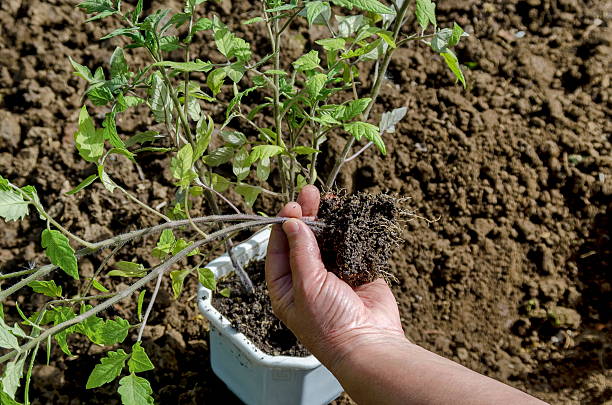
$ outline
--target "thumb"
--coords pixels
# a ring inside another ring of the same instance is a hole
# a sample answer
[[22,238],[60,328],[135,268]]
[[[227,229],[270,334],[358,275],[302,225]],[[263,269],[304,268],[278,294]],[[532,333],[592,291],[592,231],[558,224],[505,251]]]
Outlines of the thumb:
[[283,224],[283,229],[287,237],[289,248],[290,263],[292,275],[292,281],[295,293],[307,294],[313,290],[315,293],[319,291],[327,275],[327,271],[321,259],[320,252],[315,236],[310,228],[300,220],[294,219],[290,219]]

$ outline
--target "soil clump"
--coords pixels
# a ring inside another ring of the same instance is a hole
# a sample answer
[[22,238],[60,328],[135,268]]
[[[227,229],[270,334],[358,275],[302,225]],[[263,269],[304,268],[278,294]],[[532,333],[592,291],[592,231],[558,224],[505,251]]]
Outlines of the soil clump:
[[397,222],[401,213],[398,207],[398,200],[391,196],[383,194],[372,195],[367,193],[347,194],[337,194],[329,193],[322,196],[317,218],[327,225],[316,232],[317,239],[321,252],[322,259],[327,269],[352,286],[356,287],[371,282],[380,277],[386,278],[390,277],[389,262],[394,247],[398,246],[400,238],[400,229]]

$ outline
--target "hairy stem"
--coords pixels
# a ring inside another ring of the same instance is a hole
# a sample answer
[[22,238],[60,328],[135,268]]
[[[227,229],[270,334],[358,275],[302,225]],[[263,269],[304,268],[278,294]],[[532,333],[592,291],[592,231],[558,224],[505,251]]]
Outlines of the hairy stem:
[[130,286],[118,292],[112,297],[102,303],[83,313],[71,319],[45,330],[37,337],[29,341],[18,349],[13,350],[0,358],[0,364],[12,359],[18,354],[33,348],[48,337],[60,332],[65,329],[71,326],[79,323],[96,314],[125,299],[154,279],[177,263],[193,250],[216,239],[224,237],[232,232],[248,228],[267,225],[271,223],[269,220],[263,219],[255,221],[233,225],[216,232],[210,234],[208,238],[200,240],[182,250],[165,262],[159,265],[148,274]]
[[[189,225],[189,220],[178,220],[169,222],[116,236],[93,244],[93,248],[87,248],[81,249],[74,254],[79,258],[93,253],[105,248],[113,246],[153,233],[157,233],[167,229],[172,229]],[[236,222],[244,222],[244,228],[262,226],[283,222],[289,219],[284,217],[266,217],[254,215],[240,214],[233,215],[217,215],[193,218],[194,223]],[[0,302],[2,302],[9,296],[33,281],[40,279],[59,267],[55,265],[49,264],[36,269],[34,273],[18,282],[5,290],[0,291]],[[314,227],[322,227],[326,225],[316,221],[304,220],[307,225]]]
[[123,188],[118,186],[118,189],[124,193],[128,199],[129,199],[147,211],[159,217],[168,222],[172,221],[171,220],[171,219],[158,211],[149,206],[145,203],[141,201],[136,197]]
[[160,289],[162,280],[163,278],[164,272],[160,272],[157,279],[155,288],[152,295],[151,299],[148,305],[139,328],[137,339],[137,343],[141,341],[144,330],[153,307],[157,296]]

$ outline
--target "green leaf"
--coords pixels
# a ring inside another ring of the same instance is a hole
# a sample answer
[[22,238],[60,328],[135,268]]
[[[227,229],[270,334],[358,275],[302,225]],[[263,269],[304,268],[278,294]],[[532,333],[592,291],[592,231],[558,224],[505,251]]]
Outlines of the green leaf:
[[225,71],[227,75],[234,83],[238,83],[242,78],[243,77],[245,72],[246,72],[246,69],[243,62],[235,62],[230,65],[225,67]]
[[181,45],[179,41],[179,38],[175,36],[165,36],[160,38],[160,49],[165,52],[171,52],[173,51],[181,48]]
[[349,101],[345,106],[345,107],[342,119],[346,121],[350,120],[356,117],[363,112],[371,101],[371,98],[360,98],[360,99]]
[[115,320],[107,320],[96,329],[94,337],[92,340],[97,344],[104,345],[110,345],[123,342],[127,336],[130,326],[129,322],[122,318],[118,318]]
[[330,51],[343,50],[345,46],[346,42],[346,40],[342,38],[329,38],[325,39],[321,39],[314,42],[322,46],[326,51]]
[[10,362],[6,364],[5,371],[3,375],[1,380],[3,392],[13,399],[15,398],[15,394],[17,390],[20,385],[20,380],[22,376],[25,362],[27,356],[23,355],[18,359]]
[[256,173],[257,178],[261,180],[262,181],[267,181],[268,178],[271,170],[271,167],[270,158],[266,157],[263,157],[259,162],[257,166]]
[[251,53],[249,44],[242,39],[237,37],[226,28],[228,27],[223,27],[215,29],[214,38],[217,49],[229,60],[235,58],[240,61],[246,61],[250,59]]
[[100,363],[95,366],[86,383],[86,389],[96,388],[113,381],[120,375],[125,363],[129,356],[122,348],[117,351],[109,351],[106,357],[101,358]]
[[324,25],[327,20],[328,22],[331,15],[331,11],[329,3],[320,1],[313,1],[306,3],[306,17],[309,24],[311,26],[314,24],[319,24]]
[[189,185],[197,176],[192,167],[193,165],[193,149],[191,144],[185,144],[178,152],[176,156],[172,158],[170,167],[172,175],[180,181],[176,184],[181,187],[188,187]]
[[103,285],[98,281],[94,279],[93,281],[92,279],[92,287],[101,292],[109,292],[109,290]]
[[313,50],[302,56],[292,63],[295,69],[299,71],[306,71],[314,69],[318,67],[320,63],[320,59],[316,50]]
[[245,147],[239,149],[234,156],[232,163],[233,172],[236,177],[240,181],[246,178],[250,171],[250,167],[249,154]]
[[89,176],[73,189],[68,192],[64,193],[67,195],[73,195],[85,188],[91,184],[97,179],[98,179],[98,174],[94,174]]
[[445,52],[441,53],[446,63],[451,70],[455,76],[462,84],[465,89],[466,86],[466,82],[463,74],[459,66],[458,59],[452,51],[448,50]]
[[281,146],[273,145],[259,145],[254,147],[251,151],[249,158],[250,163],[252,164],[263,158],[270,158],[279,154],[285,150]]
[[7,349],[19,349],[19,343],[17,339],[13,334],[10,327],[5,324],[4,320],[0,317],[0,347]]
[[207,85],[215,97],[219,93],[222,85],[223,85],[225,77],[228,75],[224,68],[220,68],[215,70],[208,74],[207,79]]
[[242,133],[237,131],[225,131],[218,133],[226,143],[236,148],[240,147],[245,144],[247,140],[246,136]]
[[28,203],[21,195],[16,193],[12,191],[0,190],[0,217],[4,218],[6,221],[10,221],[19,220],[25,217],[28,213]]
[[113,78],[121,76],[127,74],[129,71],[129,67],[124,54],[122,47],[117,47],[113,53],[110,60],[111,70],[111,77]]
[[368,123],[360,122],[352,122],[344,125],[344,129],[358,140],[363,137],[372,142],[377,146],[383,155],[387,154],[386,153],[386,148],[383,142],[379,132],[379,128],[374,125]]
[[114,100],[113,94],[109,88],[103,83],[100,87],[92,88],[88,89],[86,94],[95,106],[103,106],[110,102]]
[[178,71],[185,72],[206,72],[210,71],[213,67],[212,63],[203,61],[199,59],[194,60],[196,61],[185,62],[181,62],[165,61],[154,63],[153,66],[162,67],[166,67],[171,68]]
[[318,97],[321,91],[325,86],[327,79],[327,75],[322,73],[317,73],[309,78],[306,82],[305,87],[311,99],[314,100]]
[[103,123],[104,130],[103,132],[105,140],[109,140],[110,144],[115,148],[123,150],[122,154],[133,160],[133,156],[131,152],[127,151],[125,144],[122,139],[118,135],[116,125],[116,120],[114,111],[106,114],[105,119]]
[[45,229],[42,233],[42,246],[45,250],[46,255],[48,256],[51,262],[59,267],[67,274],[77,280],[79,279],[77,260],[74,251],[70,245],[67,237],[58,231]]
[[446,52],[449,45],[449,41],[452,35],[452,31],[448,28],[444,28],[436,32],[435,36],[432,39],[430,44],[432,48],[435,52],[440,52],[438,53]]
[[125,143],[126,147],[130,147],[139,144],[143,144],[148,142],[151,143],[158,139],[162,139],[165,137],[156,131],[146,131],[144,132],[138,133],[134,135],[127,139]]
[[[104,37],[100,38],[100,40],[106,40],[115,37],[119,36],[124,35],[134,40],[139,39],[139,35],[138,28],[124,27],[126,28],[119,28],[104,36]],[[140,40],[142,41],[141,37]]]
[[382,39],[380,38],[368,43],[364,46],[360,47],[356,49],[350,50],[342,54],[341,57],[345,59],[356,57],[365,57],[371,52],[372,52],[381,45]]
[[206,288],[212,291],[215,291],[217,286],[215,276],[212,270],[208,268],[198,268],[198,278],[200,283]]
[[242,24],[244,25],[248,25],[253,24],[259,22],[266,21],[261,17],[256,17],[251,19],[243,21]]
[[87,13],[93,13],[109,11],[115,11],[111,0],[87,0],[78,4],[77,7],[82,8]]
[[431,0],[416,0],[416,14],[417,20],[423,31],[427,28],[430,22],[435,27],[437,25],[436,20],[435,10],[436,6]]
[[141,346],[141,342],[136,342],[132,347],[132,353],[130,358],[128,362],[129,371],[132,373],[136,373],[148,371],[154,369],[154,366],[147,355],[145,351]]
[[452,33],[448,41],[448,47],[452,47],[458,44],[462,36],[467,36],[468,34],[464,32],[464,30],[455,22],[453,26]]
[[293,153],[307,155],[320,152],[321,151],[310,147],[304,146],[297,146],[292,149]]
[[104,170],[104,166],[99,164],[98,169],[98,175],[103,185],[106,189],[112,193],[113,193],[117,186]]
[[213,173],[212,176],[211,187],[216,191],[220,193],[222,193],[226,191],[229,187],[231,183],[229,180],[222,176],[215,173]]
[[142,320],[142,310],[145,296],[146,292],[145,290],[142,290],[139,294],[137,302],[137,314],[139,322],[143,321]]
[[[172,248],[171,254],[175,255],[182,250],[186,248],[193,243],[189,242],[185,241],[187,240],[181,238],[176,241]],[[188,257],[191,256],[195,255],[199,253],[199,249],[197,248],[187,254]]]
[[261,188],[256,186],[252,186],[245,184],[241,184],[235,187],[235,191],[239,194],[244,197],[246,204],[250,207],[252,207],[259,194],[261,193]]
[[115,269],[110,271],[108,274],[110,276],[133,277],[141,277],[145,275],[147,271],[143,265],[138,263],[126,261],[120,261],[114,264]]
[[209,115],[206,120],[203,115],[198,122],[196,128],[196,141],[195,148],[193,154],[193,158],[194,162],[202,157],[203,153],[207,150],[212,134],[214,130],[214,123],[211,117]]
[[150,384],[147,380],[132,373],[132,374],[122,378],[119,382],[118,394],[120,394],[123,405],[151,405],[154,403],[152,395],[152,390]]
[[407,112],[407,107],[401,107],[396,109],[395,109],[390,112],[384,112],[381,117],[379,125],[380,131],[382,133],[387,132],[391,133],[395,131],[395,125],[401,121]]
[[220,294],[221,295],[227,298],[231,297],[230,296],[230,290],[227,286],[226,288],[224,288],[219,292]]
[[392,48],[396,48],[397,46],[394,40],[393,39],[392,33],[388,31],[381,30],[376,32],[377,35],[381,38]]
[[74,74],[79,77],[83,78],[89,82],[93,80],[93,76],[89,68],[80,64],[75,61],[69,56],[69,60],[71,64],[75,70]]
[[162,259],[168,254],[171,253],[176,243],[176,240],[172,230],[166,229],[161,234],[156,246],[153,250],[153,256]]
[[200,31],[207,30],[211,29],[213,26],[213,22],[208,18],[200,18],[199,20],[195,22],[192,28],[191,34],[193,34]]
[[174,294],[174,298],[178,300],[178,298],[182,292],[184,281],[186,277],[190,274],[191,270],[178,270],[170,272],[172,285],[172,289]]
[[22,404],[16,401],[12,398],[11,399],[10,395],[5,392],[1,380],[0,383],[0,404],[3,405],[22,405]]
[[62,287],[56,285],[54,280],[49,281],[32,281],[27,285],[32,288],[34,292],[40,293],[50,297],[62,297]]
[[151,110],[155,119],[159,123],[165,123],[167,120],[171,122],[173,109],[170,91],[163,81],[159,73],[156,72],[152,75],[149,102]]
[[86,106],[83,106],[80,112],[79,119],[79,128],[74,137],[77,149],[82,158],[89,162],[96,162],[104,153],[104,135],[102,130],[96,130],[93,121],[89,115]]
[[395,14],[394,10],[376,0],[332,0],[333,3],[347,8],[350,10],[354,7],[363,10],[379,14]]
[[348,38],[359,30],[365,24],[365,20],[363,15],[355,15],[353,16],[335,16],[338,22],[338,26],[339,36],[344,38]]
[[234,148],[228,147],[222,147],[217,149],[216,149],[206,156],[203,159],[206,164],[210,166],[215,167],[230,161],[234,154]]

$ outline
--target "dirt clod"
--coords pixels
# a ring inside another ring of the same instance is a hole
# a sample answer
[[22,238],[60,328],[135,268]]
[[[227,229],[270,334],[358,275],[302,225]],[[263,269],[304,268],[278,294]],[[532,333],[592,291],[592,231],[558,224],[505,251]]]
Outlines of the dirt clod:
[[365,193],[349,195],[329,194],[322,196],[318,217],[327,226],[317,232],[317,236],[322,258],[327,269],[352,286],[356,287],[375,280],[380,277],[386,277],[390,274],[388,261],[391,256],[393,247],[397,245],[399,238],[399,228],[397,222],[400,212],[396,198],[384,194],[372,195]]

